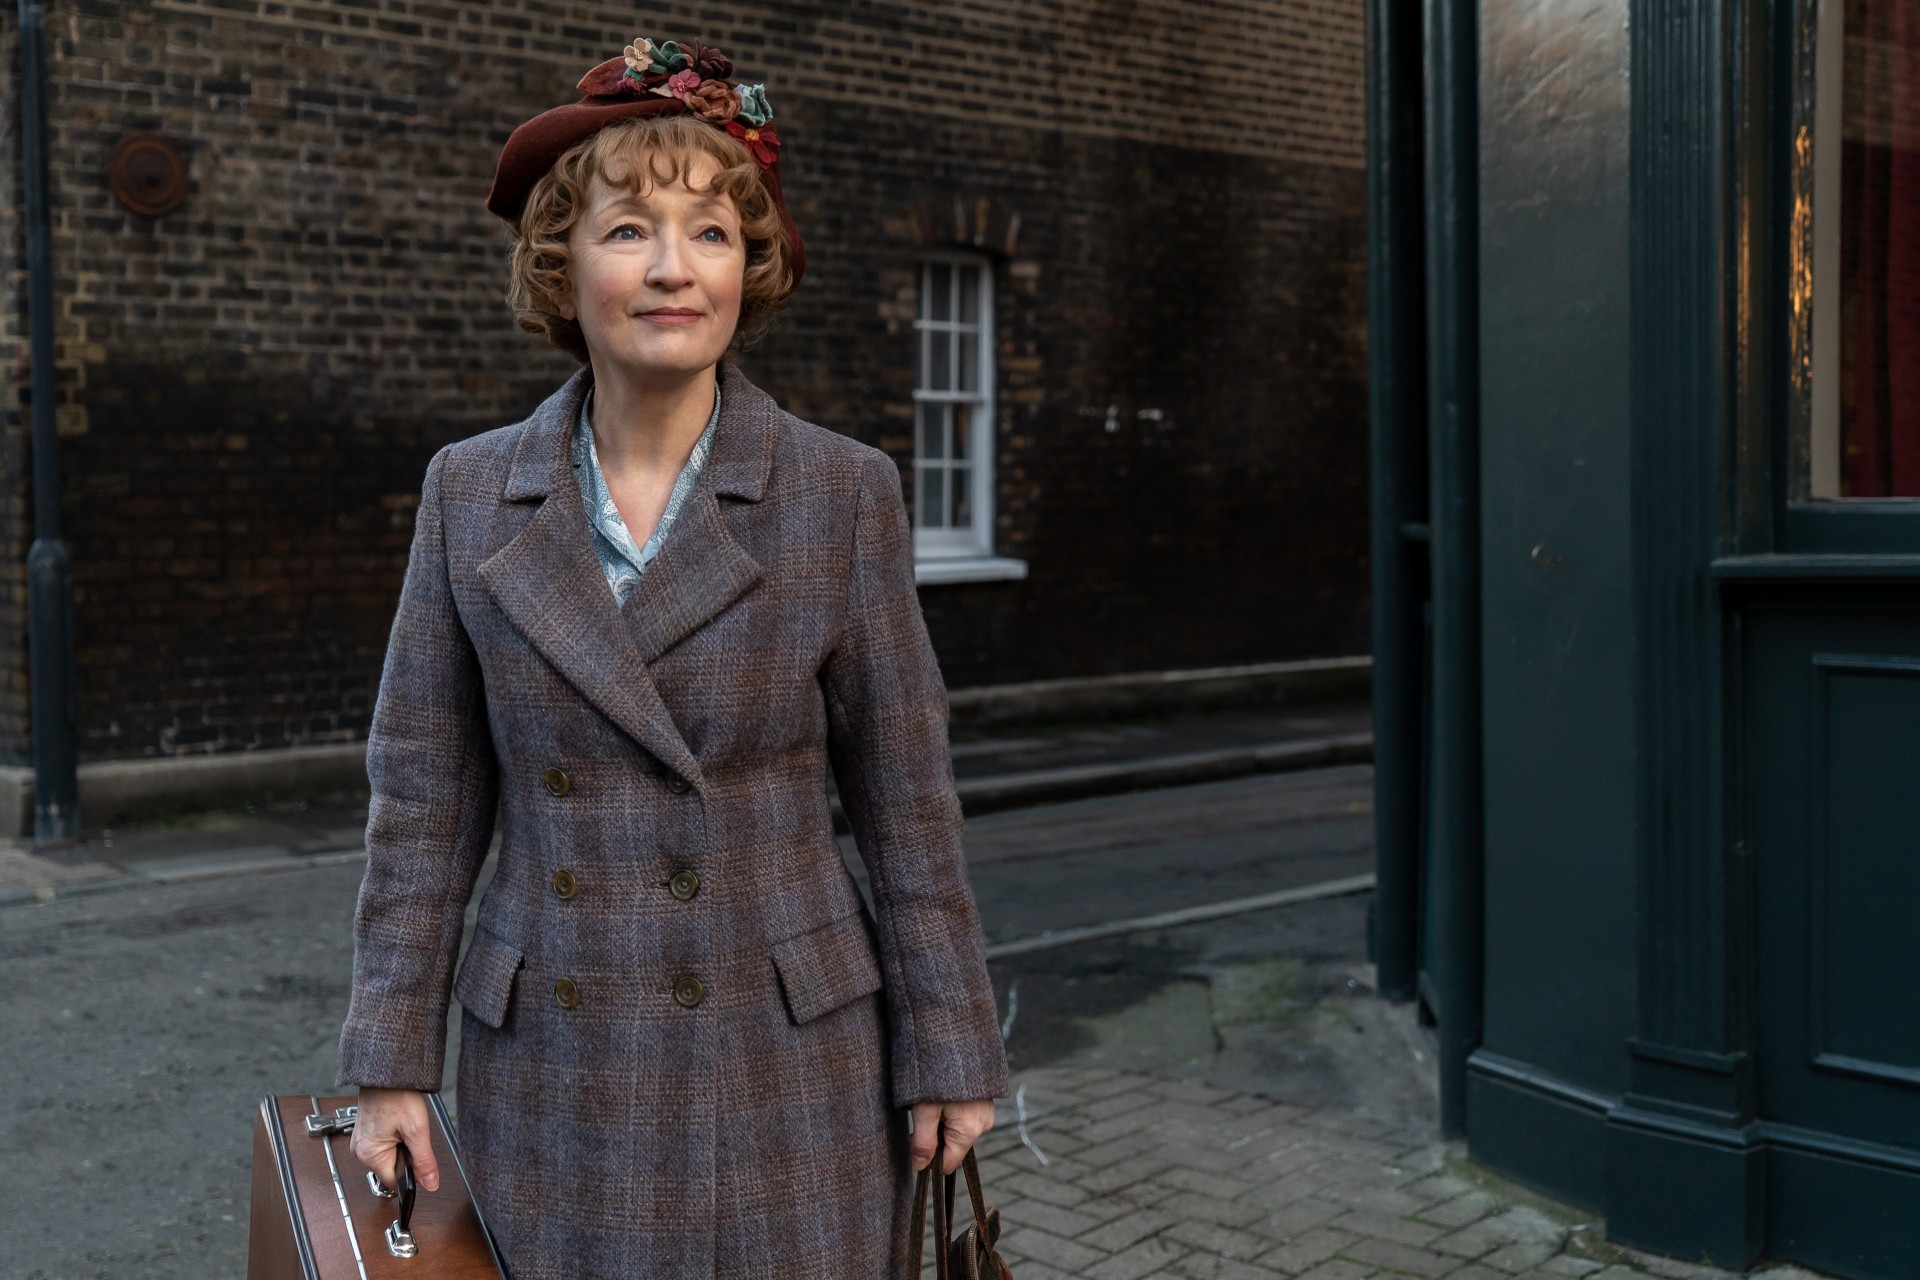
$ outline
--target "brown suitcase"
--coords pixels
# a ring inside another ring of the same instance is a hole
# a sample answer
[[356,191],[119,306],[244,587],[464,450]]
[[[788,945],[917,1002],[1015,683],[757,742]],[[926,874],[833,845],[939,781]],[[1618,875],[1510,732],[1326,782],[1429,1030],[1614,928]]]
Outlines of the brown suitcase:
[[505,1280],[509,1275],[473,1198],[439,1094],[427,1094],[440,1173],[439,1190],[413,1195],[410,1161],[402,1155],[399,1189],[387,1191],[350,1152],[354,1097],[293,1095],[264,1098],[255,1116],[247,1280]]

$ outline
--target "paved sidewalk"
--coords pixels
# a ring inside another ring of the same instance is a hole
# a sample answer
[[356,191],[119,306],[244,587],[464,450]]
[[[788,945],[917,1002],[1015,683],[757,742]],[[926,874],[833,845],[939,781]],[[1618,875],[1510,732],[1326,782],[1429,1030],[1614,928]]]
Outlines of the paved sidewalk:
[[[957,785],[968,816],[1015,807],[1276,771],[1289,771],[1371,759],[1370,706],[1362,700],[1118,720],[1085,720],[987,730],[955,729],[951,746]],[[364,856],[365,796],[364,792],[199,813],[135,826],[89,830],[69,846],[41,849],[26,841],[0,839],[0,907],[105,889],[320,866]]]
[[[1018,1280],[1364,1280],[1368,1277],[1446,1277],[1450,1280],[1622,1280],[1649,1275],[1676,1280],[1726,1280],[1732,1273],[1639,1254],[1606,1243],[1599,1222],[1510,1186],[1465,1162],[1463,1145],[1439,1142],[1426,1125],[1368,1121],[1347,1110],[1313,1110],[1256,1096],[1103,1068],[1054,1067],[1017,1072],[1015,1101],[1001,1103],[997,1126],[978,1146],[988,1203],[1002,1212],[1004,1253]],[[1783,1265],[1758,1271],[1773,1280],[1814,1280],[1811,1272]],[[955,1214],[968,1218],[962,1186]]]

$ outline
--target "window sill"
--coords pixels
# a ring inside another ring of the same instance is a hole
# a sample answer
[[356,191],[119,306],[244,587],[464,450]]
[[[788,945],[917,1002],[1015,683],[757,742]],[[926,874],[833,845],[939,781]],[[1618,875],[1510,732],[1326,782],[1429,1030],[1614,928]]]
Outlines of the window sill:
[[1021,559],[987,556],[954,556],[915,560],[915,582],[922,585],[1019,579],[1027,577],[1027,562]]

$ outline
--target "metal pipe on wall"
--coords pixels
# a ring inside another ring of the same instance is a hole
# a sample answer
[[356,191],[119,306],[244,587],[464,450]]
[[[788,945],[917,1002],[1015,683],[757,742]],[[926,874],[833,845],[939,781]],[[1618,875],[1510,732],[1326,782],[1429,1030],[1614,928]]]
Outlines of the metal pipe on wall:
[[1463,1136],[1467,1129],[1467,1058],[1480,1044],[1484,1003],[1484,895],[1482,813],[1478,316],[1478,7],[1469,0],[1425,0],[1426,123],[1428,395],[1431,454],[1431,539],[1433,602],[1433,747],[1430,765],[1434,971],[1440,1043],[1441,1127],[1447,1137]]
[[35,781],[35,840],[71,840],[78,832],[74,594],[71,561],[59,534],[60,495],[56,409],[57,401],[47,147],[44,0],[19,0],[22,148],[25,193],[31,363],[31,400],[35,535],[27,557],[31,734]]
[[1407,535],[1407,526],[1426,521],[1426,366],[1421,34],[1420,0],[1369,0],[1366,10],[1369,408],[1371,469],[1370,556],[1372,609],[1376,888],[1370,941],[1380,993],[1391,999],[1410,999],[1416,994],[1419,969],[1424,648],[1424,553]]

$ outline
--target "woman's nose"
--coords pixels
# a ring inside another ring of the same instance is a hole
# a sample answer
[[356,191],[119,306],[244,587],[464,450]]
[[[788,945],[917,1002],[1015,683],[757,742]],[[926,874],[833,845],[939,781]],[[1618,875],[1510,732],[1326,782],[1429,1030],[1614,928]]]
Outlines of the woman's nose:
[[684,251],[670,238],[663,238],[647,273],[647,283],[656,288],[671,289],[688,283],[692,278]]

